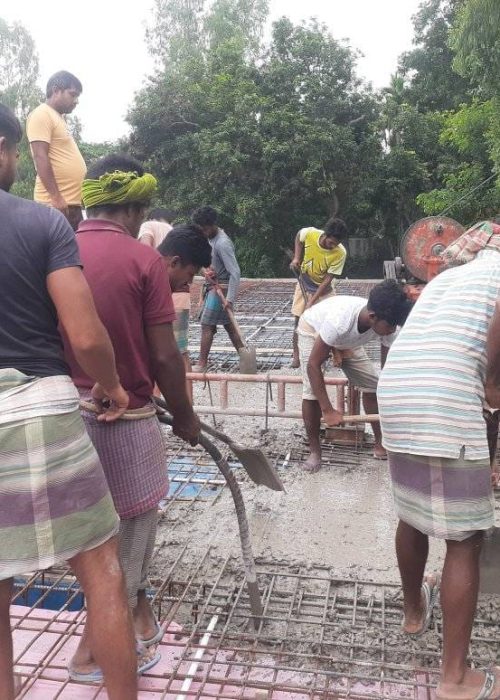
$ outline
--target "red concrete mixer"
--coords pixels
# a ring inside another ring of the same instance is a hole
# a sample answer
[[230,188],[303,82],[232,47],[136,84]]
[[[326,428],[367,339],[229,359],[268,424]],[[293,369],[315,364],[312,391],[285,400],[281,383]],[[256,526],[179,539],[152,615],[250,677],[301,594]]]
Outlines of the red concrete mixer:
[[424,285],[439,273],[442,260],[440,256],[444,249],[466,231],[463,226],[451,218],[440,216],[432,216],[418,220],[407,229],[400,242],[400,257],[396,257],[395,260],[384,261],[384,278],[389,279],[396,279],[402,282],[409,297],[413,300],[417,299]]

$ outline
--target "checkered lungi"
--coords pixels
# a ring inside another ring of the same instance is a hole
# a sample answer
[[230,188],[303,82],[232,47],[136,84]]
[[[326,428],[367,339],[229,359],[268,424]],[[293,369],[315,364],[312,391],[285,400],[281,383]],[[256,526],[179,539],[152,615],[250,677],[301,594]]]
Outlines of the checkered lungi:
[[156,507],[133,518],[123,519],[120,524],[119,541],[119,554],[124,574],[129,604],[132,609],[136,607],[138,602],[138,592],[147,589],[151,585],[148,577],[149,569],[154,549],[158,519],[158,509]]
[[204,305],[200,317],[200,323],[203,325],[213,326],[230,324],[230,319],[223,305],[222,300],[217,292],[213,289],[207,289],[204,299]]
[[480,530],[486,530],[494,525],[494,503],[491,482],[491,469],[489,459],[479,460],[465,460],[462,449],[460,457],[456,459],[397,453],[388,451],[388,455],[396,513],[400,519],[426,535],[449,540],[463,541]]
[[14,369],[0,369],[0,580],[56,564],[101,544],[117,533],[119,522],[99,459],[86,431],[78,409],[79,397],[69,377],[57,376],[42,378],[29,377]]
[[[98,422],[96,413],[82,409],[82,414],[87,430],[100,458],[116,509],[121,519],[131,518],[157,507],[160,500],[165,497],[168,489],[168,481],[165,444],[159,421],[155,416],[138,420],[121,420],[111,423]],[[80,398],[85,401],[91,401],[90,391],[81,389]]]

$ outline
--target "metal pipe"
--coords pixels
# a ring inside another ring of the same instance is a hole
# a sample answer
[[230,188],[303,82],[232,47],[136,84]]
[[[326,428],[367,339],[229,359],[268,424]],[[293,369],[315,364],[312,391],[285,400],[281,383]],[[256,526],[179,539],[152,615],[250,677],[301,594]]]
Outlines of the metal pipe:
[[285,406],[286,398],[286,394],[285,389],[286,385],[283,381],[278,384],[277,398],[278,410],[280,413],[284,413],[286,409],[286,404]]
[[226,381],[222,380],[220,384],[220,404],[221,408],[227,408],[229,404],[228,401],[228,381]]
[[[194,405],[195,412],[204,414],[244,416],[265,417],[267,412],[268,417],[274,417],[294,419],[302,419],[302,413],[298,411],[286,411],[282,412],[272,409],[258,409],[228,408],[224,409],[213,406],[200,406]],[[358,415],[344,415],[342,423],[369,423],[379,421],[379,414],[362,414]]]
[[336,388],[336,408],[340,413],[344,413],[345,409],[345,385],[338,385]]
[[[225,373],[219,373],[187,372],[186,376],[188,380],[206,382],[210,381],[221,382],[264,383],[302,384],[302,377],[298,375],[237,374]],[[348,384],[348,380],[343,377],[324,377],[325,384],[333,386],[344,386]]]

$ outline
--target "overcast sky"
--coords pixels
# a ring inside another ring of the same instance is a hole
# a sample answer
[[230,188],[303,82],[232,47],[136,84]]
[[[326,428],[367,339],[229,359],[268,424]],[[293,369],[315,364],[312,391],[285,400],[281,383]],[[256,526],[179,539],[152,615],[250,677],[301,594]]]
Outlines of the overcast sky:
[[[153,0],[137,0],[129,3],[122,0],[87,0],[83,3],[64,0],[0,0],[0,16],[9,22],[19,20],[26,26],[34,38],[40,58],[41,88],[45,86],[48,77],[57,70],[66,69],[77,75],[83,83],[84,90],[75,113],[82,120],[84,140],[92,141],[114,140],[128,131],[124,118],[134,94],[153,67],[145,45],[144,32],[154,4]],[[411,19],[422,0],[290,0],[270,0],[271,20],[286,15],[296,22],[314,16],[328,25],[335,38],[347,38],[352,46],[361,50],[364,56],[359,63],[359,74],[378,88],[386,85],[396,67],[399,54],[410,48],[413,33]]]

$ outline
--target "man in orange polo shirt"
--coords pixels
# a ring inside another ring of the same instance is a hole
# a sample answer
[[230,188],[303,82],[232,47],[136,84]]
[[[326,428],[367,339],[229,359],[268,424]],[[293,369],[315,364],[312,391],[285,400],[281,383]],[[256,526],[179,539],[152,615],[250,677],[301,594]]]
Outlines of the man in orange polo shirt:
[[48,80],[46,92],[46,102],[40,105],[28,116],[26,130],[37,175],[34,192],[34,201],[59,209],[65,216],[75,231],[82,219],[81,196],[81,186],[86,173],[85,162],[63,116],[72,112],[76,106],[83,87],[77,77],[66,71],[59,71]]

